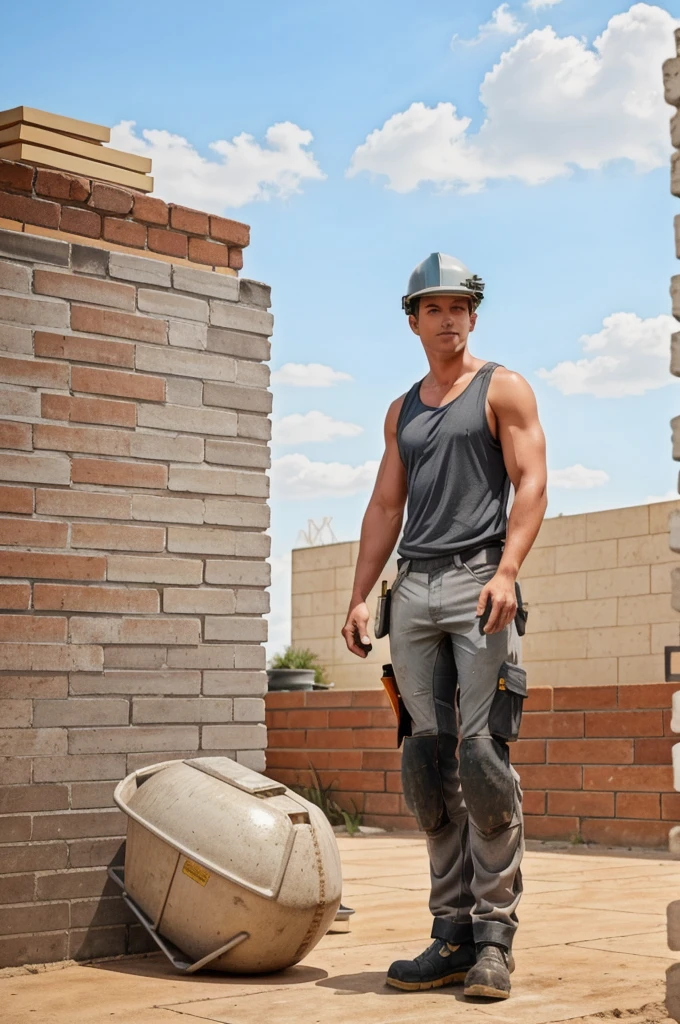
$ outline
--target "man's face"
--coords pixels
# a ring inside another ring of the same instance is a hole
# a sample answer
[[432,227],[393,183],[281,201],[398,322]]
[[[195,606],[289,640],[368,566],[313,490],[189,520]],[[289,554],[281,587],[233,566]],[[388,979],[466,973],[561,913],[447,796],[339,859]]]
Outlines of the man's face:
[[425,348],[436,352],[453,353],[465,347],[469,333],[474,329],[477,314],[472,312],[470,300],[465,296],[445,295],[426,295],[420,298],[418,316],[409,315],[409,324],[414,333],[419,336]]

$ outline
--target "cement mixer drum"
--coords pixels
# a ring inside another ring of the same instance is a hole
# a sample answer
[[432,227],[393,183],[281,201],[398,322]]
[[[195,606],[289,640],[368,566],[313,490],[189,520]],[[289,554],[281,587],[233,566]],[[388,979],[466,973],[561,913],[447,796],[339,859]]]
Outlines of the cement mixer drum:
[[223,756],[164,762],[136,771],[118,785],[113,798],[128,817],[124,880],[118,879],[132,908],[165,952],[174,947],[189,959],[183,969],[194,970],[199,966],[235,973],[258,973],[280,970],[301,960],[330,928],[340,904],[342,878],[339,852],[333,831],[322,810],[289,789]]

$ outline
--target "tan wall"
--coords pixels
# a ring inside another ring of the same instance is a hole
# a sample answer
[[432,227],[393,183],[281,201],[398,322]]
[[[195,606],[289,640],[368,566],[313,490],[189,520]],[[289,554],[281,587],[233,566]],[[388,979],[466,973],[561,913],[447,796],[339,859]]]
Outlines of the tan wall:
[[[666,645],[680,644],[680,618],[670,605],[670,569],[680,565],[680,557],[669,550],[669,511],[680,508],[680,500],[546,519],[519,575],[523,594],[530,607],[529,627],[522,646],[530,685],[584,685],[658,682],[664,679],[663,652]],[[314,649],[328,668],[329,675],[338,688],[366,689],[380,686],[380,666],[389,660],[389,640],[376,641],[369,657],[362,663],[348,652],[340,633],[346,616],[359,542],[294,550],[292,585],[292,644]],[[397,569],[392,561],[383,575],[390,580]],[[368,600],[372,617],[375,610],[375,591]]]

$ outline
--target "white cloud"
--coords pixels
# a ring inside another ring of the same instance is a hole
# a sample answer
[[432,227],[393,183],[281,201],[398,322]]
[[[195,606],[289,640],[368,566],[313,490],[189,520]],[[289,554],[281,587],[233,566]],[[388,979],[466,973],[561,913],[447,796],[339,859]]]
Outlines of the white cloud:
[[373,487],[379,465],[379,461],[369,461],[357,466],[339,463],[313,462],[306,456],[296,452],[273,460],[271,473],[273,493],[278,500],[289,500],[324,497],[344,497],[356,495]]
[[519,35],[526,26],[520,22],[513,12],[511,12],[508,3],[503,3],[493,11],[490,20],[479,27],[477,36],[469,40],[461,40],[455,34],[451,44],[460,43],[467,46],[475,46],[491,36],[498,35]]
[[311,133],[290,122],[277,123],[268,128],[265,134],[265,146],[258,143],[252,135],[243,132],[232,139],[212,142],[209,147],[216,155],[216,160],[202,157],[187,139],[164,130],[146,128],[137,136],[134,121],[122,121],[111,130],[111,143],[115,148],[152,158],[153,163],[152,174],[155,181],[155,191],[176,202],[218,213],[227,208],[239,207],[251,201],[285,198],[302,191],[301,185],[308,180],[323,180],[325,176],[309,148],[313,138]]
[[480,89],[480,99],[485,108],[485,120],[478,132],[470,132],[470,118],[458,114],[453,102],[441,102],[432,108],[416,101],[406,110],[393,115],[355,150],[347,174],[351,177],[363,172],[386,177],[388,188],[405,193],[428,181],[442,190],[460,188],[468,192],[483,188],[488,181],[515,178],[533,186],[570,173],[574,167],[593,171],[616,159],[629,159],[640,173],[666,164],[669,157],[668,108],[664,101],[660,70],[663,59],[674,54],[673,30],[677,22],[665,9],[639,2],[624,13],[613,16],[602,34],[590,46],[574,36],[559,37],[551,26],[531,32],[515,43],[486,75]]
[[327,388],[339,383],[354,380],[350,374],[336,370],[326,365],[315,363],[305,364],[287,363],[272,374],[272,382],[277,384],[298,387],[314,387]]
[[525,6],[534,11],[545,8],[550,8],[562,2],[562,0],[528,0]]
[[680,500],[680,494],[677,489],[670,489],[666,494],[658,496],[647,496],[642,503],[657,503]]
[[580,463],[560,470],[550,470],[548,474],[548,486],[556,488],[571,490],[583,490],[603,486],[610,480],[609,476],[604,470],[588,469]]
[[670,316],[663,315],[643,320],[635,314],[619,312],[604,319],[602,330],[595,334],[583,336],[578,340],[584,352],[595,353],[592,357],[560,362],[552,369],[539,368],[537,375],[564,394],[587,394],[599,397],[621,397],[637,395],[669,385],[674,381],[669,372],[670,346],[670,335],[677,327],[676,321]]
[[337,420],[322,412],[314,410],[304,414],[293,414],[274,421],[273,428],[273,442],[281,444],[299,444],[311,442],[326,442],[340,438],[350,438],[355,437],[363,433],[363,428],[356,424],[344,421]]

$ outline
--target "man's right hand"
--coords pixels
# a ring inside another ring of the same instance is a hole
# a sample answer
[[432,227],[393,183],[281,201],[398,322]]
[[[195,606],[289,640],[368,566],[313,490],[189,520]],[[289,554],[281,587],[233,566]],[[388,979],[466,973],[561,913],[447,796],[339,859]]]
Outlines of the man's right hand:
[[360,602],[350,609],[345,625],[341,631],[350,652],[361,658],[367,658],[367,652],[357,644],[359,640],[366,645],[371,643],[368,633],[368,623],[370,615],[366,602]]

